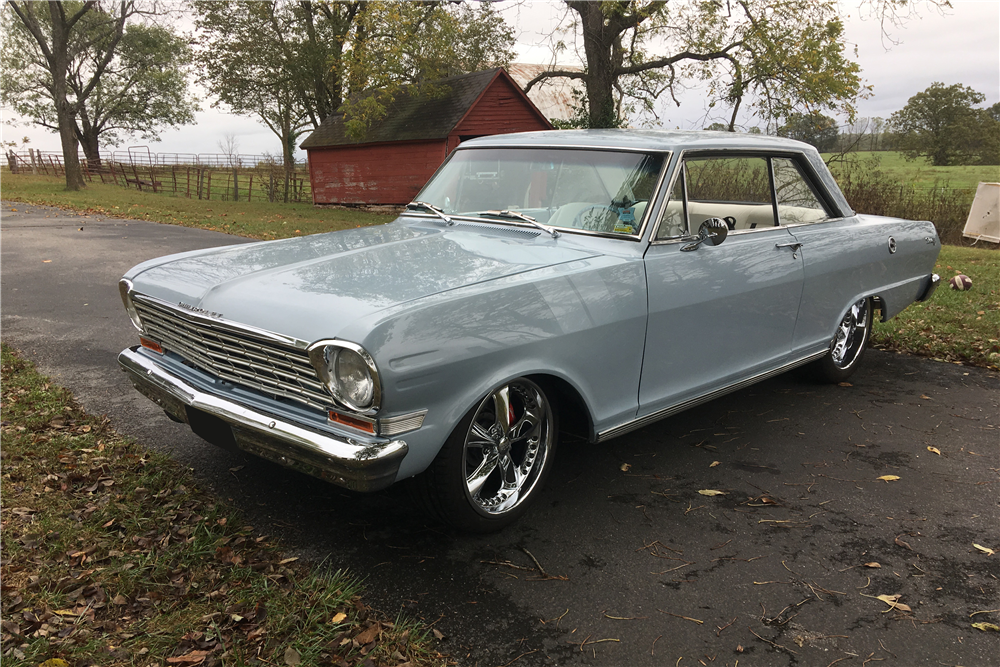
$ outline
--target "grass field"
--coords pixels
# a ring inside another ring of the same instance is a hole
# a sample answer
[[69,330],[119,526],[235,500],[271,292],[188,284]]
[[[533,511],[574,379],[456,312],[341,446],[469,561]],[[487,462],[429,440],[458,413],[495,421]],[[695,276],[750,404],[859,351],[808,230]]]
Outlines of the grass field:
[[[935,270],[942,278],[942,282],[932,299],[924,303],[915,303],[889,322],[876,322],[873,333],[873,343],[877,347],[931,357],[939,360],[981,366],[1000,371],[1000,251],[943,246]],[[948,280],[961,273],[970,277],[974,284],[968,292],[949,289]]]
[[[906,160],[902,153],[893,151],[862,151],[848,154],[848,160],[859,161],[877,160],[879,167],[901,183],[911,184],[920,189],[936,187],[954,189],[968,189],[974,192],[979,182],[1000,182],[1000,165],[934,167],[924,158],[911,161]],[[843,167],[841,163],[831,163],[831,169],[836,177]],[[832,154],[823,154],[824,159],[828,159]]]
[[390,222],[393,215],[346,209],[316,207],[310,204],[291,204],[260,202],[240,202],[191,199],[124,188],[110,184],[93,183],[79,192],[66,192],[63,179],[48,176],[12,175],[4,169],[0,178],[0,194],[4,199],[60,207],[92,214],[146,220],[214,230],[262,240],[277,239]]

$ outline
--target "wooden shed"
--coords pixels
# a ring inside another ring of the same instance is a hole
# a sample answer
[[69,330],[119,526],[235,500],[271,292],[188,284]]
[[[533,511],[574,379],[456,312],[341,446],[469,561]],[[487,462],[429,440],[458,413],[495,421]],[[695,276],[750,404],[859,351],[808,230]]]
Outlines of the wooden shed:
[[326,119],[300,146],[307,151],[314,204],[386,204],[401,205],[413,200],[420,189],[446,157],[460,142],[480,136],[526,131],[552,129],[550,123],[502,68],[452,77],[435,82],[433,94],[403,93],[394,100],[384,118],[370,128],[362,140],[355,140],[346,134],[343,114],[335,114]]

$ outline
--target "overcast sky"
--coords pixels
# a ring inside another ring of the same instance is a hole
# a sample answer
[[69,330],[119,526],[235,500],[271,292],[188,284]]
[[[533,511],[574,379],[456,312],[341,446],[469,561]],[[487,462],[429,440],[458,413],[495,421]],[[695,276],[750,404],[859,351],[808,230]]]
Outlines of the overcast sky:
[[[904,106],[908,98],[938,80],[947,85],[958,83],[969,86],[986,95],[986,106],[1000,101],[1000,0],[952,0],[953,8],[942,12],[917,2],[917,15],[900,28],[890,28],[895,44],[884,39],[879,21],[857,15],[857,0],[842,3],[848,13],[846,38],[850,46],[856,45],[863,79],[875,88],[872,97],[858,102],[859,115],[887,117]],[[150,151],[167,153],[219,153],[218,142],[227,134],[235,134],[241,153],[254,154],[270,153],[280,155],[280,145],[276,137],[262,125],[251,118],[234,116],[212,108],[208,100],[202,103],[203,111],[196,115],[196,124],[162,133],[162,142],[150,144]],[[545,37],[565,11],[563,3],[523,1],[503,4],[505,18],[520,33],[516,47],[519,62],[549,63],[551,58]],[[665,128],[697,129],[719,118],[706,118],[707,110],[701,94],[695,89],[680,97],[681,107],[663,104],[659,115]],[[32,147],[42,150],[60,150],[58,136],[38,128],[24,126],[13,128],[5,123],[2,130],[4,140],[30,136]],[[567,54],[558,62],[569,64],[573,62],[572,54]],[[3,110],[4,120],[10,112]]]

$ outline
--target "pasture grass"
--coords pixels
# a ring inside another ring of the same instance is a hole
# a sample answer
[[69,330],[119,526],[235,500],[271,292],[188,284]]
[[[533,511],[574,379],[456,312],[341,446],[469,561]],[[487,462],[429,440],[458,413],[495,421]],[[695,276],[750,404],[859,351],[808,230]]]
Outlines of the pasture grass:
[[125,188],[113,184],[91,183],[78,192],[65,191],[65,181],[59,177],[24,174],[12,174],[3,169],[0,185],[0,193],[5,200],[52,206],[93,215],[145,220],[223,232],[261,240],[278,239],[390,222],[395,217],[387,213],[377,213],[353,209],[317,207],[312,204],[203,200]]
[[[925,157],[908,161],[900,151],[860,151],[847,154],[847,162],[877,159],[880,168],[900,184],[912,185],[919,189],[927,189],[935,187],[970,190],[974,193],[979,182],[1000,182],[1000,165],[962,165],[942,167],[933,166]],[[830,164],[831,169],[836,177],[840,177],[845,163],[837,161]],[[832,154],[823,154],[824,159],[829,159]]]

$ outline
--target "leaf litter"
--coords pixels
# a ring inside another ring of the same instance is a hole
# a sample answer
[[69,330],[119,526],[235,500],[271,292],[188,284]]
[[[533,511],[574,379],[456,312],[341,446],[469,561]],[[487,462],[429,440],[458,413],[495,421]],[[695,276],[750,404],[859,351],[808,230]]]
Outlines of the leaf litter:
[[[358,581],[339,572],[315,572],[279,551],[278,545],[244,525],[232,510],[196,488],[184,469],[163,456],[147,451],[111,431],[107,419],[85,415],[66,391],[52,385],[3,345],[3,482],[0,486],[5,513],[2,541],[2,615],[0,619],[3,659],[51,667],[64,658],[70,665],[133,664],[202,667],[242,663],[337,665],[439,665],[445,662],[419,624],[403,619],[389,621],[362,602]],[[309,647],[296,643],[308,634]]]

